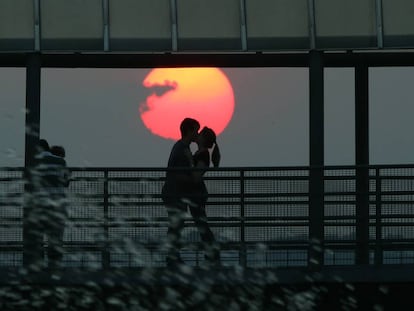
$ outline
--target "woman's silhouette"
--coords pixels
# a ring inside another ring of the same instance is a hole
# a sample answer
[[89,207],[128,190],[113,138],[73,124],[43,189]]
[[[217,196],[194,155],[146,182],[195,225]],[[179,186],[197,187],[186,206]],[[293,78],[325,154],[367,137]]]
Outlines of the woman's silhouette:
[[[195,204],[190,204],[190,210],[196,225],[200,232],[201,237],[205,245],[206,257],[207,261],[214,264],[219,264],[220,260],[220,253],[214,236],[207,222],[206,210],[205,209],[208,193],[203,177],[206,170],[210,165],[211,162],[214,167],[218,167],[221,156],[216,140],[216,135],[214,131],[208,127],[204,127],[199,133],[196,142],[198,146],[198,150],[194,153],[193,157],[194,167],[199,169],[195,171],[195,183],[193,195],[191,200]],[[213,149],[210,158],[210,149],[213,148]]]

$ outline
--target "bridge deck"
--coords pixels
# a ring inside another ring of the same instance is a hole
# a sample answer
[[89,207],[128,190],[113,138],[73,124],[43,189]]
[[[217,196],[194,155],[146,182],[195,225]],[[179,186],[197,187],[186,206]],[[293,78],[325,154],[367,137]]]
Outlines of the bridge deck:
[[120,268],[108,270],[78,269],[69,268],[65,269],[47,270],[33,273],[29,273],[24,269],[8,268],[0,269],[0,282],[1,286],[10,285],[22,285],[81,286],[88,284],[94,284],[105,287],[130,286],[187,286],[193,284],[203,284],[235,286],[248,284],[254,286],[288,285],[297,284],[307,285],[318,284],[348,284],[369,283],[373,284],[400,283],[414,283],[414,265],[405,265],[359,266],[361,265],[324,267],[318,271],[311,271],[305,268],[257,269],[244,269],[240,267],[220,268],[204,268],[184,266],[175,269],[167,268],[139,268],[134,269],[130,268],[124,269]]

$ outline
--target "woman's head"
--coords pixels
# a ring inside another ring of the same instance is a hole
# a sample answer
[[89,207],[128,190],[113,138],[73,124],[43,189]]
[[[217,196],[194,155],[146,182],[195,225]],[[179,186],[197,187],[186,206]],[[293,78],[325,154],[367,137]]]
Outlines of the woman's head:
[[51,153],[56,156],[58,156],[64,158],[65,158],[65,151],[64,147],[55,145],[51,147]]
[[216,135],[214,131],[210,128],[206,127],[202,127],[204,128],[199,132],[198,139],[200,144],[201,143],[204,147],[211,148],[213,147],[216,142]]
[[200,131],[198,138],[198,144],[204,146],[202,147],[211,148],[214,146],[214,148],[212,152],[211,159],[212,162],[214,167],[218,167],[220,162],[221,156],[220,151],[218,145],[216,141],[216,134],[211,128],[205,127]]

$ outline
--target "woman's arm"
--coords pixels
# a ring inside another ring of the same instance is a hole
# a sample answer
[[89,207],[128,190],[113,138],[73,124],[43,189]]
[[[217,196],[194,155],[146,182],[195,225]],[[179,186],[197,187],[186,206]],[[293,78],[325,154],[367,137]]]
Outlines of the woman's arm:
[[201,181],[204,174],[207,168],[209,167],[210,157],[208,150],[204,151],[203,151],[196,155],[195,163],[195,167],[198,170],[194,170],[193,175],[195,180],[197,181]]

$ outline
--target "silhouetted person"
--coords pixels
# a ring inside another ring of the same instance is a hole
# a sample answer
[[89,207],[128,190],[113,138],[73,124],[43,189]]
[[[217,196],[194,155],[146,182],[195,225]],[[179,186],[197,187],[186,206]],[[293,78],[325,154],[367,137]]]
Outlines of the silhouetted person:
[[46,140],[41,139],[37,146],[37,152],[34,158],[34,165],[29,175],[29,180],[31,187],[31,202],[32,206],[31,210],[30,221],[33,227],[37,242],[43,242],[44,234],[48,240],[48,253],[49,267],[56,267],[62,258],[63,252],[62,244],[65,221],[67,217],[66,204],[66,188],[69,183],[69,172],[66,165],[66,161],[61,157],[52,154],[49,145]]
[[[65,150],[63,146],[62,146],[55,145],[50,148],[50,152],[55,156],[65,159],[66,154]],[[69,185],[70,177],[70,173],[68,169],[66,167],[66,160],[65,162],[65,166],[64,173],[65,175],[63,179],[65,186],[68,187]],[[66,191],[65,192],[66,194]]]
[[[220,262],[220,252],[214,236],[208,224],[205,207],[208,196],[208,192],[204,181],[203,176],[206,170],[210,166],[210,162],[212,162],[214,167],[218,167],[220,160],[220,152],[216,140],[216,135],[214,131],[208,127],[204,127],[200,132],[196,140],[198,147],[198,149],[193,156],[193,162],[195,167],[200,170],[195,171],[195,180],[193,192],[193,195],[190,199],[189,205],[192,216],[201,236],[206,254],[206,260],[211,264],[218,265]],[[214,147],[211,158],[210,156],[210,149]]]
[[166,175],[166,180],[162,190],[162,198],[165,203],[169,220],[167,235],[168,244],[168,248],[166,261],[168,266],[172,266],[178,264],[184,263],[179,256],[181,233],[184,226],[184,217],[186,213],[188,204],[185,199],[190,196],[194,185],[194,179],[193,172],[190,170],[193,166],[193,160],[190,148],[191,142],[195,142],[197,138],[200,125],[198,121],[190,118],[185,118],[180,125],[181,139],[175,143],[171,151],[168,162],[168,169]]
[[65,154],[66,155],[64,147],[55,145],[50,148],[51,149],[51,153],[56,156],[58,156],[62,158],[65,158]]

